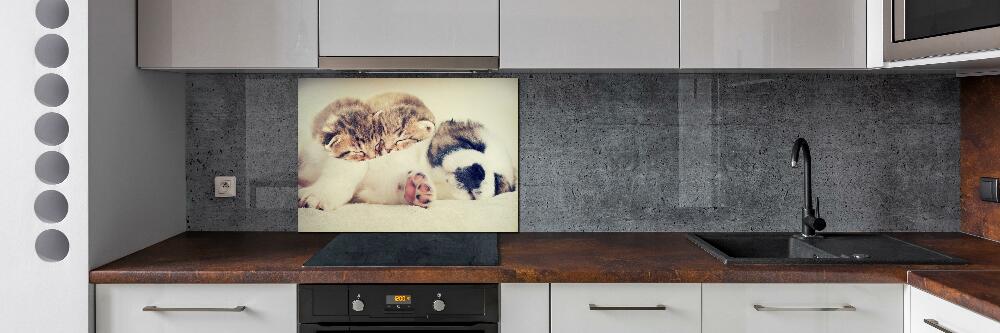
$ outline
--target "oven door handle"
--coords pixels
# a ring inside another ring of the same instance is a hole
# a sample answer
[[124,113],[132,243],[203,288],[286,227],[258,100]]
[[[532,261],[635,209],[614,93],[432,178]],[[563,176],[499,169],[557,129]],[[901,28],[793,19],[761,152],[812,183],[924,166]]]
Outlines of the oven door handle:
[[360,331],[395,331],[410,332],[433,331],[462,331],[469,332],[498,333],[498,329],[497,324],[489,323],[478,323],[480,324],[466,325],[434,326],[422,326],[418,325],[414,326],[392,325],[364,326],[329,326],[314,324],[299,324],[299,333],[312,333]]
[[434,326],[398,326],[394,325],[380,326],[350,326],[349,331],[411,331],[415,332],[426,331],[465,331],[476,332],[493,333],[497,332],[497,328],[496,324],[482,323],[470,325]]

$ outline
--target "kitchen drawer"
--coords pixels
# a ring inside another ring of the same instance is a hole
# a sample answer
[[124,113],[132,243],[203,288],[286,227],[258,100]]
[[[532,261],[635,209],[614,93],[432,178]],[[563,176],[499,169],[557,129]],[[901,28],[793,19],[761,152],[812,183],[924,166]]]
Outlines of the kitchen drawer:
[[[551,284],[551,333],[575,332],[624,332],[637,333],[650,332],[695,333],[700,331],[701,289],[700,284]],[[591,308],[592,304],[602,308]]]
[[400,56],[405,57],[428,56],[499,56],[499,0],[319,0],[319,56],[366,57],[372,56],[387,57]]
[[501,333],[549,333],[549,283],[502,283],[500,287],[500,309],[501,313],[499,327]]
[[[1000,323],[957,305],[949,302],[916,288],[910,287],[910,311],[909,319],[910,333],[940,333],[944,332],[963,333],[993,333],[1000,332]],[[936,321],[939,329],[924,320]]]
[[[181,285],[177,284],[104,284],[96,286],[96,332],[101,333],[131,333],[138,332],[155,333],[160,332],[209,333],[228,332],[251,333],[295,333],[297,328],[296,311],[296,287],[292,284],[271,284],[267,285],[237,284],[220,285],[216,284]],[[233,308],[241,305],[246,307],[242,312],[214,311],[143,311],[146,306],[155,306],[161,308]]]
[[137,59],[139,68],[192,69],[217,68],[316,68],[318,64],[318,12],[316,0],[137,0]]
[[680,67],[688,69],[749,68],[867,68],[867,0],[797,0],[791,1],[769,0],[682,0],[680,9]]
[[[904,285],[900,284],[703,284],[703,333],[766,332],[770,333],[787,332],[837,333],[842,332],[874,332],[903,333]],[[854,311],[832,311],[849,305],[854,306]]]
[[507,69],[675,69],[679,66],[680,8],[678,0],[503,0],[500,14],[500,57],[501,67]]

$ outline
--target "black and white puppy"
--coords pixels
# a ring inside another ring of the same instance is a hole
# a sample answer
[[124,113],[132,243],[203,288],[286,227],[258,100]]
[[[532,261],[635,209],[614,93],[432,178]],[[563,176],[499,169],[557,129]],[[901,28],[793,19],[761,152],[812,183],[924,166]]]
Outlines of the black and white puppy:
[[450,120],[442,123],[431,140],[427,156],[433,171],[433,179],[445,182],[438,185],[438,198],[476,200],[490,198],[503,193],[516,191],[516,170],[510,155],[504,145],[491,135],[481,123],[470,121],[460,121]]

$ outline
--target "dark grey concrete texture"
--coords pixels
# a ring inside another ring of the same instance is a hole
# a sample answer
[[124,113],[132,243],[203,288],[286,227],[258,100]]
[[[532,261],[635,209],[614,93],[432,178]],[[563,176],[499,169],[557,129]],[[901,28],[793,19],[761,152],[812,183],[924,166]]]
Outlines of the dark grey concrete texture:
[[[486,77],[519,77],[520,86],[520,231],[797,231],[802,197],[801,169],[790,168],[791,145],[798,136],[808,139],[812,149],[815,194],[820,198],[820,215],[828,221],[828,231],[957,231],[959,227],[959,83],[953,76],[862,73],[675,74],[671,73],[561,74],[482,74]],[[192,74],[187,77],[187,153],[188,225],[190,230],[235,230],[294,231],[296,227],[297,78],[345,76],[318,74]],[[237,198],[213,198],[212,177],[237,175]]]

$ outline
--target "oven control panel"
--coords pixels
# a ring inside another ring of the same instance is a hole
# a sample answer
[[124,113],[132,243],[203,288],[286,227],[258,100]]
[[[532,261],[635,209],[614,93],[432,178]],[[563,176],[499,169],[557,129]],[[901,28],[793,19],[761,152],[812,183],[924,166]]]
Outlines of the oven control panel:
[[488,322],[498,318],[499,298],[497,284],[441,285],[426,284],[422,285],[299,285],[299,322]]

